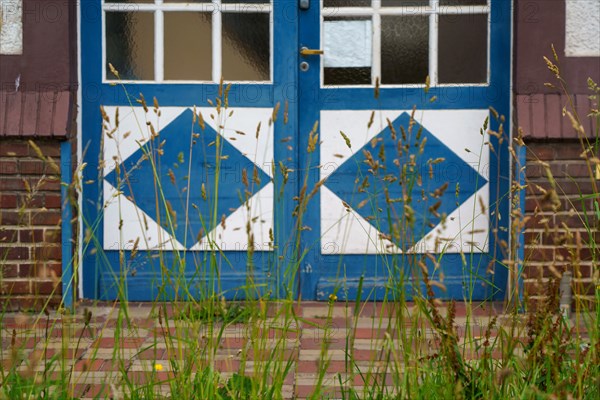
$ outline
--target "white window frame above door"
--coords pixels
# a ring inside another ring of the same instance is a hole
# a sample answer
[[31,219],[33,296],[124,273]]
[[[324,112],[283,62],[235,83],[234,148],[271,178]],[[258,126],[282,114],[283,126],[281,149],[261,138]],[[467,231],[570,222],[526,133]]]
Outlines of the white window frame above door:
[[[239,13],[269,13],[269,61],[270,69],[268,81],[252,81],[246,80],[242,81],[228,80],[229,83],[273,84],[273,9],[272,0],[267,4],[256,4],[230,3],[224,4],[219,0],[203,3],[193,3],[182,1],[178,3],[165,3],[161,0],[154,0],[154,3],[108,3],[102,0],[102,83],[114,83],[115,79],[107,79],[111,72],[107,71],[106,38],[106,12],[144,12],[153,13],[154,17],[154,80],[123,80],[122,83],[145,84],[169,84],[194,83],[203,84],[220,82],[222,74],[222,12]],[[212,80],[164,80],[164,57],[165,51],[164,12],[203,12],[212,14]]]
[[[339,86],[340,88],[369,87],[376,85],[376,79],[381,76],[381,16],[404,16],[427,15],[429,19],[429,54],[428,75],[430,80],[429,84],[433,87],[455,87],[459,86],[486,87],[490,85],[491,68],[490,57],[491,35],[491,22],[490,18],[491,10],[490,0],[487,0],[487,5],[468,5],[440,6],[440,0],[429,0],[429,5],[423,6],[406,5],[406,6],[383,7],[380,0],[372,0],[372,7],[336,7],[328,8],[323,6],[324,0],[320,0],[321,12],[320,18],[321,30],[321,48],[324,48],[324,25],[326,17],[364,17],[371,18],[373,34],[372,38],[371,85],[347,85]],[[438,38],[439,22],[438,15],[488,15],[487,32],[487,53],[486,57],[487,63],[486,82],[476,83],[438,83]],[[380,85],[389,88],[423,88],[426,83],[412,84],[384,84],[380,82]],[[325,88],[329,86],[324,83],[324,68],[321,66],[321,87]]]

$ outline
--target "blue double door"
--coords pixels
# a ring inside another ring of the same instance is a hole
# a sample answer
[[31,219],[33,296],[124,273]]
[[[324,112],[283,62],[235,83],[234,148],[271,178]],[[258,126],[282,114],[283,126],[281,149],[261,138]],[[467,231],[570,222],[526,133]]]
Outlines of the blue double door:
[[[99,1],[81,5],[82,85],[83,230],[82,294],[87,298],[140,300],[200,298],[215,295],[238,299],[263,296],[325,300],[333,294],[339,298],[396,298],[422,291],[425,275],[440,297],[463,299],[503,298],[509,272],[500,262],[504,257],[500,243],[507,242],[509,167],[506,133],[496,134],[509,116],[510,78],[510,8],[506,2],[381,2],[224,2],[200,3]],[[178,49],[190,29],[197,31],[189,45],[197,53]],[[460,37],[467,41],[464,48],[452,48]]]

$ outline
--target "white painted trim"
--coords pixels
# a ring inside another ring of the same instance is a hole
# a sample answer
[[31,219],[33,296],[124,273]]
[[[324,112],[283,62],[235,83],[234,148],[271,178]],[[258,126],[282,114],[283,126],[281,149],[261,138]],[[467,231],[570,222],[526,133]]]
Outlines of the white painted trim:
[[[490,9],[490,13],[488,13],[487,34],[487,67],[486,82],[488,86],[491,81],[491,32],[491,8],[490,1],[492,0],[487,0],[489,9]],[[512,75],[512,62],[511,64],[511,77]],[[511,32],[511,43],[512,41],[512,30]],[[512,20],[511,22],[511,28],[512,26]],[[512,50],[512,43],[511,48]],[[512,19],[512,13],[511,17]],[[511,86],[512,89],[512,83]],[[512,12],[512,8],[511,11]]]
[[248,4],[220,4],[220,0],[213,0],[212,2],[202,3],[174,3],[162,4],[158,4],[138,3],[117,3],[103,4],[103,11],[119,12],[136,11],[142,11],[151,12],[160,10],[174,12],[181,11],[217,13],[224,12],[247,13],[263,13],[272,12],[271,4],[252,4],[251,8]]
[[[438,55],[439,23],[439,19],[437,14],[430,14],[429,17],[429,69],[428,74],[430,78],[430,86],[437,86],[438,82]],[[439,0],[430,0],[430,5],[432,9],[437,10],[439,7]]]
[[[164,14],[162,10],[158,10],[154,12],[154,41],[155,39],[154,48],[154,71],[155,81],[158,83],[162,83],[164,79]],[[162,0],[158,0],[156,1],[162,2]]]
[[[273,24],[274,16],[272,2],[265,4],[222,4],[221,0],[215,0],[205,3],[191,3],[187,2],[175,3],[163,3],[163,0],[155,0],[155,4],[141,3],[107,3],[103,0],[101,4],[102,11],[101,15],[102,35],[101,39],[102,55],[102,84],[109,84],[116,81],[107,79],[106,60],[106,12],[154,12],[154,80],[123,80],[118,83],[127,84],[213,84],[219,83],[222,75],[222,12],[249,13],[268,13],[270,24],[270,81],[226,81],[233,84],[274,84],[274,37]],[[165,47],[164,36],[164,12],[204,12],[212,14],[212,80],[164,80],[164,51]]]
[[[489,87],[491,75],[491,20],[490,16],[491,12],[490,0],[487,0],[487,4],[482,6],[448,6],[440,7],[440,0],[429,0],[428,6],[381,7],[381,0],[372,0],[372,7],[341,7],[337,8],[323,7],[323,1],[320,1],[321,10],[320,17],[320,26],[321,48],[324,48],[324,16],[347,17],[364,17],[371,18],[373,30],[372,41],[372,85],[326,85],[324,81],[324,64],[321,62],[321,88],[331,88],[331,87],[348,89],[357,88],[371,88],[375,85],[376,77],[380,77],[380,86],[386,88],[423,88],[425,84],[382,84],[381,79],[381,16],[395,15],[404,16],[411,15],[428,16],[429,33],[428,66],[428,72],[431,87]],[[439,84],[438,72],[439,40],[439,15],[445,15],[472,15],[484,14],[488,15],[486,83]]]
[[[106,34],[106,13],[101,11],[101,48],[102,58],[101,60],[102,64],[101,68],[102,80],[104,82],[109,82],[107,74],[108,74],[107,65],[107,57]],[[104,0],[101,1],[104,3]],[[81,39],[79,42],[81,43]],[[80,15],[77,16],[80,17]],[[111,75],[112,78],[112,72]]]
[[371,67],[372,85],[376,85],[376,80],[378,77],[381,85],[381,17],[379,13],[381,5],[381,0],[373,0],[372,4],[375,11],[372,18],[372,27],[373,31],[372,36],[372,60]]
[[[213,11],[212,16],[212,35],[211,39],[212,45],[212,78],[213,82],[220,82],[222,75],[222,12]],[[212,5],[217,10],[219,6],[220,0],[213,0]]]
[[[76,118],[77,127],[76,148],[77,156],[76,161],[78,166],[83,164],[82,145],[82,105],[83,101],[82,86],[82,60],[81,56],[82,50],[81,23],[81,11],[82,3],[78,1],[76,5],[77,41],[77,73],[78,77],[77,100],[78,111]],[[74,269],[76,265],[78,276],[77,295],[78,299],[83,299],[83,265],[82,261],[83,253],[83,219],[81,213],[83,205],[83,195],[81,191],[78,191],[77,196],[78,207],[79,211],[76,216],[77,220],[78,232],[76,247],[78,262],[73,264]],[[81,177],[78,177],[79,182],[82,182]],[[101,25],[105,26],[103,20]],[[103,52],[105,46],[103,45]],[[105,59],[103,55],[103,60]]]
[[488,5],[484,6],[445,6],[441,9],[433,9],[429,6],[383,7],[376,11],[374,7],[357,7],[323,8],[323,12],[328,12],[336,16],[369,16],[376,12],[382,15],[421,15],[419,16],[435,14],[440,15],[484,14],[489,14],[491,8]]
[[[511,4],[510,11],[510,15],[511,21],[510,25],[511,29],[510,32],[510,88],[509,98],[510,103],[508,109],[510,115],[506,116],[505,129],[507,128],[510,140],[508,147],[513,143],[514,133],[513,127],[514,103],[514,94],[513,89],[514,75],[513,71],[514,55],[514,43],[515,17],[515,0],[510,0]],[[520,160],[514,160],[511,152],[509,152],[509,160],[513,161],[508,163],[509,165],[509,179],[512,179],[513,175],[515,172],[514,163]],[[507,273],[507,285],[505,293],[510,295],[515,288],[512,287],[511,274],[510,269]],[[508,218],[508,232],[512,232],[513,219],[511,216],[509,209],[506,218]],[[513,234],[508,234],[508,250],[513,249]],[[508,203],[510,209],[514,193],[511,189],[509,192],[509,199]],[[515,254],[509,254],[509,257],[514,260]],[[509,186],[512,186],[512,181],[509,181]],[[519,292],[516,293],[517,299],[519,296]],[[488,36],[491,37],[491,30]],[[522,286],[520,290],[524,290]],[[521,210],[523,213],[525,210]]]
[[271,10],[269,13],[269,47],[270,49],[269,54],[269,58],[270,82],[274,82],[274,21],[274,12]]
[[[319,14],[319,23],[320,35],[319,33],[320,40],[319,49],[324,49],[324,32],[325,14],[323,6],[323,0],[319,0],[319,6],[321,11]],[[321,60],[320,67],[320,85],[321,89],[325,85],[324,80],[324,60]],[[299,47],[304,44],[299,43],[298,45]],[[299,61],[302,62],[302,60]]]

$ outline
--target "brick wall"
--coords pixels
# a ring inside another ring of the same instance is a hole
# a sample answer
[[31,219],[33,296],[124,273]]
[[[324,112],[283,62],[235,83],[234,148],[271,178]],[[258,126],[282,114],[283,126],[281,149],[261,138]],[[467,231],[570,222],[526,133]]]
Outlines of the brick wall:
[[0,138],[0,307],[6,309],[41,308],[47,301],[54,306],[60,301],[61,249],[60,140],[34,140],[45,157],[51,158],[54,163],[40,159],[35,150],[25,139]]
[[[592,181],[600,188],[600,183],[594,169],[591,177],[585,161],[581,156],[583,149],[578,140],[558,140],[532,141],[526,144],[528,148],[526,173],[528,186],[526,200],[526,208],[527,218],[525,236],[525,263],[524,278],[525,290],[529,300],[534,302],[544,297],[546,284],[553,276],[559,280],[565,270],[573,271],[573,282],[574,300],[581,299],[588,305],[594,304],[595,283],[598,279],[598,270],[596,266],[600,257],[600,250],[593,250],[593,244],[600,247],[599,219],[594,210],[592,194],[600,195],[594,191]],[[555,180],[555,197],[552,191],[553,186],[548,176],[548,169]]]

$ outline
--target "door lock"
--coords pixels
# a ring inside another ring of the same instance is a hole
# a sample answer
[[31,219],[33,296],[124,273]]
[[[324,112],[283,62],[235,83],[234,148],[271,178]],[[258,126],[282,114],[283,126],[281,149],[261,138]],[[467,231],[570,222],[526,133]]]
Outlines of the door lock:
[[309,63],[305,61],[304,61],[300,63],[300,70],[304,72],[308,71],[309,69]]

